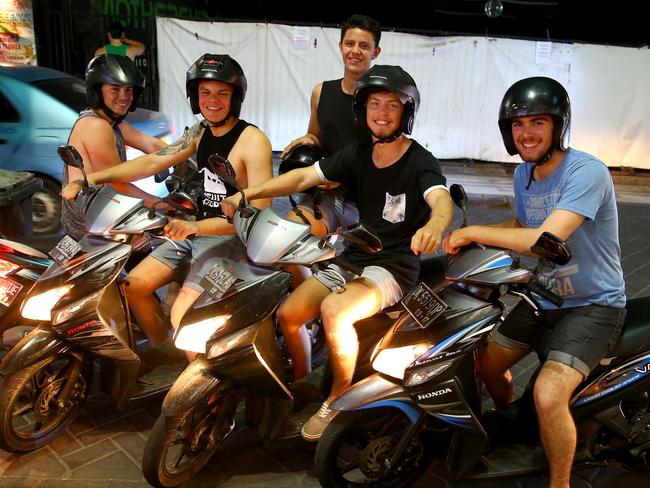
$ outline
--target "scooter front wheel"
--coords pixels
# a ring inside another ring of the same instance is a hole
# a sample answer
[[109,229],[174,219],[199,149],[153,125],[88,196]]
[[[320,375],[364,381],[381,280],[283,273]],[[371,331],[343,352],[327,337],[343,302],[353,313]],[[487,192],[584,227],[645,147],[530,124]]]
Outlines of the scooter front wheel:
[[[75,418],[81,409],[89,391],[92,374],[92,362],[85,362],[79,371],[79,359],[70,355],[60,354],[50,357],[7,376],[2,382],[2,394],[0,398],[0,448],[12,452],[28,452],[42,447],[58,436]],[[64,390],[68,393],[65,398],[60,397]]]
[[166,415],[162,413],[158,418],[148,438],[144,451],[142,463],[142,470],[145,478],[152,486],[166,488],[178,486],[196,475],[207,463],[226,437],[234,429],[234,416],[239,398],[234,392],[218,392],[208,394],[191,409],[176,415]]
[[390,488],[411,486],[414,481],[420,477],[434,458],[433,448],[417,433],[406,447],[400,458],[393,463],[389,462],[390,456],[412,423],[401,410],[389,408],[374,408],[365,410],[345,412],[338,414],[324,432],[317,446],[315,458],[315,470],[322,487],[329,488],[356,487]]

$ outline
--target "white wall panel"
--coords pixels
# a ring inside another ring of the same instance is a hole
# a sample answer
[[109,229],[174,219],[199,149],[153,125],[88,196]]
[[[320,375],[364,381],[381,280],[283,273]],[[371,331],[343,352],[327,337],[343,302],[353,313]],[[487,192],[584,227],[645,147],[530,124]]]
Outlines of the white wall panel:
[[[517,157],[508,156],[502,144],[497,124],[499,105],[505,90],[514,82],[524,77],[540,75],[553,77],[566,87],[572,100],[573,117],[571,142],[574,147],[593,153],[611,166],[628,166],[650,169],[650,98],[645,95],[650,82],[650,51],[645,49],[554,43],[546,63],[536,63],[537,42],[479,37],[431,37],[404,33],[384,32],[381,41],[382,52],[375,63],[400,65],[414,77],[423,97],[413,136],[439,158],[466,158],[490,161],[520,161]],[[160,107],[180,130],[194,121],[185,96],[185,71],[204,52],[229,54],[240,62],[248,78],[248,91],[241,116],[267,133],[275,150],[281,150],[290,140],[305,133],[308,124],[310,95],[314,86],[321,81],[341,77],[343,69],[338,46],[340,31],[333,28],[307,27],[309,41],[301,47],[294,44],[294,27],[276,24],[197,22],[160,18],[157,22],[159,51]]]

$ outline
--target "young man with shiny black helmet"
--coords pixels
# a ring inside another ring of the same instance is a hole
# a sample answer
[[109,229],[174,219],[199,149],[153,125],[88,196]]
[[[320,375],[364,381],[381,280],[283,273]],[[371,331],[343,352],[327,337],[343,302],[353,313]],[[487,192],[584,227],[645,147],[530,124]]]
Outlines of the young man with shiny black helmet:
[[[420,100],[420,96],[413,78],[399,66],[375,65],[357,81],[354,98],[354,109],[360,129],[368,135],[367,140],[349,146],[307,168],[296,169],[247,190],[246,197],[255,198],[278,196],[330,182],[342,183],[353,193],[358,204],[360,221],[376,232],[384,247],[376,254],[366,254],[352,245],[345,247],[342,257],[363,270],[360,277],[333,264],[317,272],[297,288],[280,307],[277,314],[295,369],[294,380],[309,371],[309,344],[303,324],[320,314],[325,329],[333,374],[333,385],[330,393],[318,412],[302,428],[302,437],[310,441],[317,441],[335,414],[329,407],[332,400],[346,390],[351,384],[358,352],[358,343],[354,323],[394,304],[417,283],[419,272],[419,253],[433,253],[439,246],[453,215],[453,206],[438,162],[430,152],[409,137]],[[224,211],[232,216],[241,196],[237,194],[224,200]]]

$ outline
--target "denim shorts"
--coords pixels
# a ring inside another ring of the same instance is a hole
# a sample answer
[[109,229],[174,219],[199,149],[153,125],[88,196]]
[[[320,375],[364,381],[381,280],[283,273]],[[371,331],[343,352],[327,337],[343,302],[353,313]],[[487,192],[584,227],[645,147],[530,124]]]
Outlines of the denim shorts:
[[[374,289],[378,291],[380,295],[381,305],[382,310],[397,303],[403,296],[402,290],[392,274],[384,268],[377,266],[366,266],[362,272],[361,277],[371,283]],[[347,282],[348,283],[360,277],[350,271],[341,268],[335,264],[330,263],[326,268],[317,270],[312,276],[327,287],[330,291],[334,292],[342,290]]]
[[199,284],[218,259],[225,257],[237,261],[245,259],[246,255],[246,249],[237,236],[233,234],[222,235],[200,236],[190,240],[174,241],[175,247],[171,242],[166,242],[155,249],[155,250],[149,255],[182,275],[187,274],[184,285],[202,293],[203,289]]
[[[359,219],[359,215],[357,207],[349,200],[345,199],[341,191],[336,189],[325,191],[320,191],[319,202],[317,206],[327,227],[329,233],[341,227],[346,227],[358,223]],[[296,200],[300,208],[307,210],[314,215],[314,200],[312,194],[301,193],[296,196]]]
[[616,344],[621,333],[625,317],[625,308],[608,307],[594,304],[585,306],[553,310],[543,310],[540,318],[536,318],[529,307],[521,301],[510,313],[502,324],[491,333],[495,342],[506,348],[517,348],[534,349],[542,362],[546,360],[552,360],[569,366],[577,370],[585,377]]

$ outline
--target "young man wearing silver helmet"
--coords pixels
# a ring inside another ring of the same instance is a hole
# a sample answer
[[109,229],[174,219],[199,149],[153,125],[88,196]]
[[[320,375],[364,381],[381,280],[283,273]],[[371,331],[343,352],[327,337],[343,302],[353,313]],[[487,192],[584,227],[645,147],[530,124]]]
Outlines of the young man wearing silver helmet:
[[480,373],[498,408],[514,401],[514,389],[508,368],[526,355],[536,345],[535,332],[542,324],[552,329],[550,341],[541,352],[542,368],[534,387],[535,404],[539,419],[541,439],[550,464],[550,488],[568,488],[577,439],[575,426],[569,410],[569,403],[575,389],[616,343],[624,321],[626,300],[618,237],[618,216],[612,179],[605,164],[591,155],[569,147],[570,119],[570,102],[566,89],[555,80],[543,76],[519,80],[508,89],[501,104],[499,126],[508,154],[519,154],[524,162],[515,169],[514,182],[517,218],[504,227],[471,226],[453,231],[446,237],[443,245],[446,252],[455,254],[460,247],[475,242],[522,252],[528,250],[543,232],[547,231],[569,242],[573,257],[567,265],[559,266],[541,259],[537,269],[538,277],[544,285],[565,299],[560,309],[539,297],[543,311],[540,317],[533,317],[526,305],[516,306],[501,326],[493,332],[480,357]]
[[[125,144],[145,152],[152,152],[166,146],[165,142],[142,132],[132,126],[124,119],[128,113],[135,110],[145,82],[144,77],[131,59],[112,55],[102,55],[91,60],[86,71],[86,91],[89,107],[81,112],[70,133],[68,143],[74,146],[83,158],[85,171],[89,173],[116,166],[127,159]],[[65,232],[78,241],[85,235],[84,217],[72,202],[64,200],[62,210],[62,222]],[[128,183],[113,183],[114,188],[121,193],[144,199],[148,205],[159,199]],[[64,166],[64,185],[70,179],[81,178],[81,171],[75,168]]]
[[[272,177],[272,152],[270,142],[265,134],[255,126],[239,118],[241,106],[246,94],[247,82],[243,71],[238,62],[226,54],[204,54],[188,69],[186,77],[186,91],[193,113],[202,115],[204,119],[186,130],[178,141],[152,154],[145,155],[114,168],[87,175],[91,184],[134,181],[160,172],[196,154],[198,168],[203,177],[203,195],[198,203],[199,213],[196,221],[171,220],[165,228],[166,235],[177,241],[175,247],[168,242],[157,248],[129,273],[127,290],[130,307],[154,347],[159,347],[163,361],[167,352],[172,359],[177,352],[171,343],[161,306],[152,294],[157,289],[173,280],[177,270],[187,259],[191,259],[191,268],[171,311],[171,323],[176,327],[186,311],[203,291],[200,282],[212,265],[211,259],[221,256],[237,259],[244,255],[244,248],[234,234],[233,226],[224,219],[220,206],[222,200],[236,191],[211,172],[207,160],[214,152],[229,159],[237,172],[238,184],[243,188],[262,182]],[[61,191],[65,198],[74,198],[80,190],[80,182],[72,182]],[[272,200],[263,198],[254,203],[260,207],[269,206]]]
[[[384,248],[376,254],[366,254],[350,245],[343,253],[344,258],[363,269],[362,276],[357,276],[332,264],[301,284],[282,305],[277,314],[294,364],[307,368],[309,348],[303,324],[321,314],[327,338],[333,373],[333,385],[330,393],[318,412],[302,427],[302,437],[310,441],[317,441],[335,413],[329,409],[330,402],[351,385],[358,349],[358,341],[353,323],[370,316],[395,303],[417,283],[419,272],[419,254],[435,252],[442,241],[442,234],[451,222],[453,205],[437,160],[417,142],[408,138],[421,99],[413,78],[399,66],[376,65],[357,81],[354,98],[354,109],[357,122],[371,137],[367,141],[351,145],[309,167],[296,169],[247,190],[247,198],[258,198],[284,195],[329,182],[342,183],[353,193],[358,204],[360,221],[375,231],[381,239]],[[237,194],[226,199],[223,206],[225,214],[232,215],[241,196]]]

